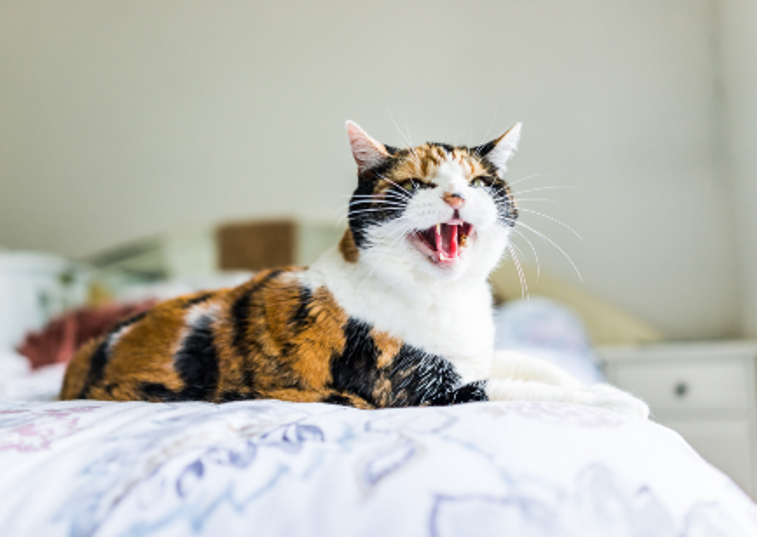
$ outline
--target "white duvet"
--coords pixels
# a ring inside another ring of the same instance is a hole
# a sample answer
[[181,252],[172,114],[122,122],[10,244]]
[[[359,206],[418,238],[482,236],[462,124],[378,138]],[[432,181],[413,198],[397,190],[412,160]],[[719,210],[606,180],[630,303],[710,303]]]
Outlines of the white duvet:
[[757,506],[726,477],[701,459],[677,434],[651,422],[628,419],[605,410],[562,404],[530,403],[480,403],[447,407],[365,411],[328,405],[254,401],[217,405],[201,403],[156,404],[72,401],[52,403],[0,403],[0,534],[4,536],[348,536],[599,536],[689,536],[757,536]]

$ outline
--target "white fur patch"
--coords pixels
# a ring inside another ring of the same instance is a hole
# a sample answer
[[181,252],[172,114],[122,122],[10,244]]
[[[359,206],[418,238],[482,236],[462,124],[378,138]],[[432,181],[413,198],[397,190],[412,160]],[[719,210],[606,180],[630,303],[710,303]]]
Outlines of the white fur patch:
[[489,376],[494,338],[494,328],[491,316],[491,295],[485,279],[477,282],[464,281],[442,282],[429,280],[426,285],[409,284],[403,285],[384,277],[361,260],[355,264],[347,264],[334,248],[327,253],[302,276],[303,283],[313,288],[325,286],[348,315],[373,325],[377,330],[384,331],[410,345],[447,359],[455,366],[465,382],[484,379]]
[[184,320],[187,326],[194,327],[199,323],[201,319],[207,316],[215,319],[221,311],[221,306],[220,304],[209,299],[208,301],[196,304],[189,308],[185,316]]
[[521,135],[522,123],[517,123],[502,136],[497,142],[495,146],[485,157],[504,173],[506,170],[506,164],[512,156],[517,148]]
[[607,384],[584,385],[561,369],[547,362],[521,353],[498,351],[494,355],[491,379],[487,383],[486,391],[489,398],[496,401],[547,401],[571,403],[599,407],[621,413],[636,418],[645,419],[649,417],[649,407],[641,400],[625,392]]
[[130,324],[123,327],[117,331],[112,333],[108,338],[107,345],[107,349],[109,353],[113,348],[124,336],[130,332],[134,325]]

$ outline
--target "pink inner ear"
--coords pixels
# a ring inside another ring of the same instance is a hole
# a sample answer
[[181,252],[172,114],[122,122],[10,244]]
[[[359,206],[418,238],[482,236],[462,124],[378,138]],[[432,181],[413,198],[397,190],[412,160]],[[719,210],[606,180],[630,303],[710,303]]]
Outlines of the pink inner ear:
[[354,122],[348,120],[347,125],[348,135],[352,149],[353,156],[358,166],[360,172],[380,164],[390,156],[383,145],[372,138]]

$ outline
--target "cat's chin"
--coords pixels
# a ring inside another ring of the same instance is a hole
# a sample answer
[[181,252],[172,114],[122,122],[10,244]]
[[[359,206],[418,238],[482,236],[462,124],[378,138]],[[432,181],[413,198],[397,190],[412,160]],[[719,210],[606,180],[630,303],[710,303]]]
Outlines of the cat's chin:
[[476,232],[473,225],[459,219],[451,219],[451,220],[437,224],[426,229],[419,230],[409,236],[409,240],[412,246],[432,264],[441,268],[453,269],[459,265],[464,257],[469,246],[476,239]]

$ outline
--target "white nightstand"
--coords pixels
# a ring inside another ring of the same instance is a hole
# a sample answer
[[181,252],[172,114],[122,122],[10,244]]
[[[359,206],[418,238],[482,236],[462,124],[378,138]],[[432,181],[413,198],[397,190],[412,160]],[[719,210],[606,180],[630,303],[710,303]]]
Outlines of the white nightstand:
[[654,420],[679,432],[703,457],[726,473],[754,498],[757,498],[757,401],[756,376],[757,342],[714,342],[707,343],[665,344],[630,347],[604,347],[599,349],[609,381],[643,399],[650,405]]

